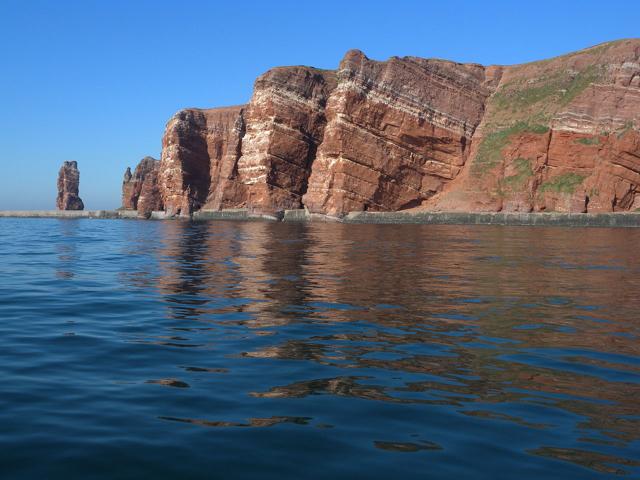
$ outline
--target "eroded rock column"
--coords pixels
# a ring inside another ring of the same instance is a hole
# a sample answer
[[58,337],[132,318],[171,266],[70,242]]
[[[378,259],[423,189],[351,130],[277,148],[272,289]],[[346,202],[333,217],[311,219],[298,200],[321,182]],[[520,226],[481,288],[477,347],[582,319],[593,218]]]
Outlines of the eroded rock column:
[[56,204],[58,210],[84,210],[84,205],[79,196],[79,183],[80,175],[76,161],[65,161],[59,171],[57,183],[58,192]]

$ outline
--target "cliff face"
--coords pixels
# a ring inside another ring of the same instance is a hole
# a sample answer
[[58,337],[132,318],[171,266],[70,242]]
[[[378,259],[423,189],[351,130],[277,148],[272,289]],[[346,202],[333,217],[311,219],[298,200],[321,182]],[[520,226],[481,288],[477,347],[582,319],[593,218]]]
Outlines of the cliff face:
[[245,208],[264,214],[304,207],[313,212],[339,216],[354,210],[399,210],[411,208],[480,211],[604,211],[640,209],[640,39],[610,43],[549,60],[507,67],[491,67],[409,57],[374,62],[358,51],[349,51],[335,72],[305,67],[281,67],[270,70],[258,79],[249,105],[208,110],[188,109],[178,113],[167,123],[157,185],[165,208],[172,214],[188,214],[197,209]]
[[473,134],[482,117],[484,103],[496,81],[496,71],[486,72],[482,66],[416,58],[393,58],[385,62],[371,61],[359,51],[350,51],[341,63],[338,72],[338,85],[330,97],[326,110],[327,126],[313,168],[304,202],[311,212],[339,215],[354,210],[396,210],[419,206],[457,176],[465,162]]
[[242,142],[242,154],[238,162],[238,181],[246,186],[245,206],[256,211],[271,212],[302,207],[302,196],[305,192],[318,147],[322,141],[326,122],[325,109],[329,96],[336,86],[335,73],[306,67],[285,67],[273,69],[259,77],[255,84],[254,93],[247,109],[246,122],[246,133]]
[[253,96],[249,105],[205,110],[189,109],[179,112],[167,124],[163,140],[160,182],[163,199],[168,212],[175,214],[187,214],[196,209],[248,208],[255,211],[269,213],[302,206],[301,198],[306,189],[311,166],[325,126],[324,108],[329,94],[335,85],[335,74],[306,67],[286,67],[273,69],[260,77],[256,82]]
[[137,165],[133,174],[129,168],[125,171],[122,188],[122,208],[129,210],[137,210],[141,216],[147,216],[153,211],[163,210],[163,205],[158,184],[158,178],[160,170],[160,165],[159,161],[151,157],[145,157]]
[[58,191],[56,205],[58,210],[84,210],[84,205],[79,196],[79,173],[76,161],[65,161],[59,171],[57,186]]
[[186,214],[203,207],[218,209],[244,202],[244,186],[235,181],[242,137],[244,133],[243,107],[229,107],[216,109],[188,109],[180,111],[168,122],[162,142],[159,182],[162,200],[168,213],[177,215]]
[[428,206],[438,210],[541,211],[594,212],[627,210],[640,208],[640,74],[640,40],[624,40],[605,44],[553,59],[505,68],[499,85],[487,102],[484,117],[472,142],[470,160],[461,174],[439,197],[434,199]]

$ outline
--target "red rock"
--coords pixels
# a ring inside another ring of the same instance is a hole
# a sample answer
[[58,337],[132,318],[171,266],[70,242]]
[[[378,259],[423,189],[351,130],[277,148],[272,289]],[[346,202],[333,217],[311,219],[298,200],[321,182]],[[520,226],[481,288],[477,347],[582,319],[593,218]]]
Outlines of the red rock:
[[347,53],[338,70],[338,85],[330,97],[326,110],[327,126],[313,166],[304,203],[311,212],[341,215],[353,210],[396,210],[419,206],[457,176],[465,163],[471,138],[482,117],[484,103],[497,79],[494,75],[488,76],[483,66],[408,57],[379,62],[370,60],[359,50]]
[[[640,39],[608,43],[549,60],[505,68],[499,85],[485,105],[485,115],[472,141],[470,160],[461,173],[445,190],[426,205],[430,209],[467,211],[532,210],[536,211],[599,212],[636,209],[640,202],[640,88]],[[520,181],[516,182],[512,165],[517,159],[530,165],[528,172],[520,172]]]
[[127,210],[131,210],[136,209],[137,194],[134,193],[134,187],[133,176],[131,172],[131,168],[127,167],[123,178],[122,189],[122,208]]
[[58,210],[84,210],[84,205],[79,196],[79,182],[80,174],[78,170],[76,161],[65,161],[59,172],[57,183],[58,192],[56,204]]
[[307,183],[318,147],[322,141],[325,124],[325,105],[336,84],[334,72],[305,67],[283,67],[270,70],[256,81],[252,98],[247,110],[246,121],[246,133],[242,141],[242,155],[238,161],[238,181],[246,186],[246,201],[233,205],[239,207],[243,206],[257,212],[271,213],[287,209],[301,208],[303,195],[307,188]]
[[138,215],[144,217],[149,217],[153,211],[159,211],[164,209],[159,184],[160,162],[151,158],[150,165],[143,178],[139,196],[137,202],[137,207]]
[[204,110],[190,109],[181,111],[168,122],[164,137],[158,187],[168,213],[188,215],[195,209],[247,208],[255,212],[274,213],[285,209],[305,207],[312,212],[339,216],[353,210],[398,210],[412,208],[467,211],[614,211],[640,208],[640,39],[609,43],[545,61],[506,67],[489,66],[407,57],[374,62],[357,50],[348,52],[336,72],[303,67],[281,67],[270,70],[257,80],[248,106]]
[[167,124],[162,142],[163,146],[160,167],[159,186],[163,203],[169,215],[188,215],[193,211],[203,207],[219,209],[236,203],[242,203],[245,197],[244,186],[235,181],[241,142],[244,132],[243,106],[204,110],[196,109],[188,109],[178,112]]
[[[129,210],[138,210],[139,199],[141,195],[145,181],[150,185],[157,184],[157,176],[159,172],[159,161],[151,157],[147,156],[140,161],[132,175],[129,166],[127,169],[124,176],[122,188],[122,208]],[[147,197],[145,208],[154,207],[153,210],[162,210],[163,207],[159,197],[151,201]]]

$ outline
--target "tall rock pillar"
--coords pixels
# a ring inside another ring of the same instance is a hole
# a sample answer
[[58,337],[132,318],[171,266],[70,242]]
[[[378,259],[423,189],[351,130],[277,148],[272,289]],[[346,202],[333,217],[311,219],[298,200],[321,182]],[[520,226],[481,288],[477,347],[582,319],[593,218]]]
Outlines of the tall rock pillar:
[[58,192],[56,204],[58,210],[84,210],[84,205],[79,196],[79,180],[80,176],[76,161],[65,161],[59,171],[57,183]]

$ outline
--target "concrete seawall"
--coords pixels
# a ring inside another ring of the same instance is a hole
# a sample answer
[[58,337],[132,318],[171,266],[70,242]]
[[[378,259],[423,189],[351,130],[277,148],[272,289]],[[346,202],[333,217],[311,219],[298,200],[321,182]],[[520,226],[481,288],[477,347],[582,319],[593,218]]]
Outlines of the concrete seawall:
[[276,216],[253,213],[245,209],[226,209],[221,211],[207,210],[201,210],[193,213],[192,218],[194,220],[236,220],[257,221],[261,220],[272,221],[279,221],[283,220],[283,216],[281,215]]
[[137,218],[137,212],[126,210],[83,210],[79,211],[75,210],[35,210],[13,211],[5,210],[7,211],[0,211],[0,217],[27,218],[66,218],[70,219],[75,218],[91,218],[114,219],[126,219]]
[[[352,212],[342,218],[338,218],[315,214],[310,214],[304,210],[288,210],[277,216],[252,213],[245,209],[232,209],[234,210],[211,211],[202,210],[193,214],[190,220],[199,221],[222,220],[247,221],[320,222],[336,222],[350,224],[434,224],[542,226],[587,227],[640,227],[640,212],[587,214],[571,213],[550,213],[460,212]],[[68,219],[79,218],[102,219],[138,219],[137,211],[125,210],[48,211],[37,211],[0,211],[0,217],[29,218],[53,218]],[[169,220],[174,219],[189,220],[189,217],[167,217],[164,212],[153,212],[151,220]]]
[[640,227],[640,213],[602,213],[592,214],[570,213],[524,213],[490,212],[486,213],[476,212],[469,213],[457,212],[350,212],[342,221],[346,223],[379,223],[400,224],[404,223],[427,224],[459,224],[533,226],[568,226],[591,227]]

